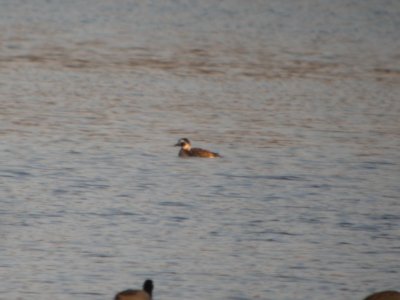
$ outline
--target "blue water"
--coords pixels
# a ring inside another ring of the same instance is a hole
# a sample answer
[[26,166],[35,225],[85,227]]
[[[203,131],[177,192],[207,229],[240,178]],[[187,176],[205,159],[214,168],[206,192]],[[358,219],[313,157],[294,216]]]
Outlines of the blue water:
[[[0,22],[0,299],[110,299],[120,290],[140,287],[147,277],[155,282],[155,299],[344,299],[359,299],[376,290],[399,289],[400,267],[400,125],[399,4],[395,1],[312,1],[167,1],[163,2],[105,1],[33,1],[1,1]],[[221,153],[222,159],[179,159],[174,144],[181,137],[188,137],[195,146]]]

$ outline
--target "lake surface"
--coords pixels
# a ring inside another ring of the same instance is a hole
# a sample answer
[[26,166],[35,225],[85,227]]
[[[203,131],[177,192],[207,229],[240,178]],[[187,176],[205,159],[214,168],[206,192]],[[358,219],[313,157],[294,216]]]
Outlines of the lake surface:
[[[155,281],[155,299],[229,299],[234,300],[267,299],[359,299],[376,290],[400,288],[400,3],[396,1],[274,1],[127,1],[1,0],[0,16],[0,299],[110,299],[120,290],[141,286],[146,277]],[[222,159],[179,159],[174,145],[180,137],[189,137],[193,145],[221,153]]]

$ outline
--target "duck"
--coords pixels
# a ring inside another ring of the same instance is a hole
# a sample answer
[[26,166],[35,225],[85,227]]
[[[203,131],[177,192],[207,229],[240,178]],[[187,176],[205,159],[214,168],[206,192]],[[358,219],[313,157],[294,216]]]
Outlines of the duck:
[[173,146],[177,146],[181,147],[181,148],[178,155],[180,157],[191,157],[212,158],[216,158],[221,157],[218,153],[212,152],[204,149],[198,148],[192,148],[191,146],[191,142],[186,138],[182,138],[178,140],[178,142]]
[[153,287],[154,289],[153,281],[150,279],[146,279],[143,284],[142,290],[134,289],[130,289],[123,291],[120,292],[115,295],[114,300],[150,300],[152,299]]
[[388,291],[383,291],[374,293],[366,297],[364,300],[400,300],[400,292],[395,291],[393,290],[386,290]]

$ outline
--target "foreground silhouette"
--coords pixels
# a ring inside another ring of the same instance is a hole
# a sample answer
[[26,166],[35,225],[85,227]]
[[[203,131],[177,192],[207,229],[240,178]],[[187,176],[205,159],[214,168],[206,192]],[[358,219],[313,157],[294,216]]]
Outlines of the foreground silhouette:
[[152,295],[153,289],[154,288],[153,281],[149,279],[148,279],[144,281],[142,290],[136,290],[130,289],[117,293],[114,299],[115,300],[150,300],[152,299]]
[[382,291],[380,292],[374,293],[366,297],[364,300],[400,300],[400,293],[396,291]]

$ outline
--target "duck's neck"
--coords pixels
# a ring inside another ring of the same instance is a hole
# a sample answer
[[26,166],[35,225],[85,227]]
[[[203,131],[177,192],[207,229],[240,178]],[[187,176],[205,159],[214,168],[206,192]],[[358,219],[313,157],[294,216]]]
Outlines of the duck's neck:
[[186,151],[190,151],[191,149],[191,145],[189,144],[184,144],[182,147],[182,149]]

